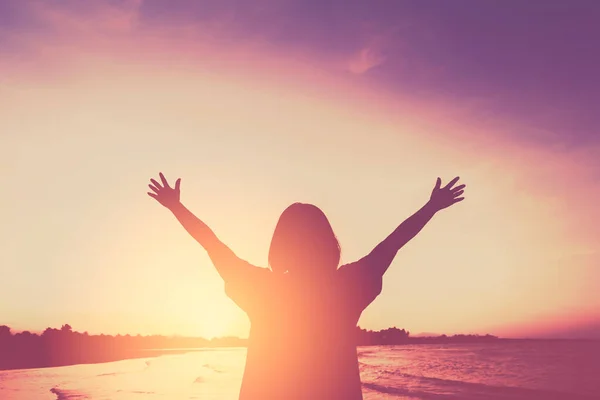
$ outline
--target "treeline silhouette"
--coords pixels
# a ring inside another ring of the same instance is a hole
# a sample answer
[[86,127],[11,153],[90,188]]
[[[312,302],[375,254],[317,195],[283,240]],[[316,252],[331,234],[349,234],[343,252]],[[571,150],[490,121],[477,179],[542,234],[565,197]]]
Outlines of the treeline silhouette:
[[[79,364],[107,362],[131,358],[149,357],[166,352],[178,351],[182,352],[199,348],[222,347],[245,347],[248,340],[235,337],[225,337],[208,340],[200,337],[169,337],[157,335],[146,336],[138,335],[91,335],[74,331],[70,325],[66,324],[59,329],[48,328],[40,335],[26,331],[13,334],[8,326],[0,325],[0,370],[52,367]],[[367,330],[357,327],[357,345],[382,345],[428,343],[458,343],[486,341],[498,338],[490,335],[481,336],[473,335],[466,335],[427,337],[410,337],[410,332],[395,327],[379,331]]]
[[411,337],[410,332],[405,330],[394,327],[378,331],[367,330],[357,327],[357,345],[361,346],[376,345],[418,344],[433,344],[456,343],[472,343],[483,342],[498,339],[498,337],[491,335],[468,335],[460,334],[451,336],[443,335],[427,337]]

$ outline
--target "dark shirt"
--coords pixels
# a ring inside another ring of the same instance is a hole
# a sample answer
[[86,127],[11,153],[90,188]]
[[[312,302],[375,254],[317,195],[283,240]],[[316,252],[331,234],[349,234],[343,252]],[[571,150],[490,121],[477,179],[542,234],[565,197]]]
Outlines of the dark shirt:
[[290,274],[278,274],[266,269],[248,265],[243,278],[226,281],[225,288],[227,295],[248,314],[251,324],[246,364],[239,400],[279,399],[342,400],[361,400],[362,394],[356,347],[356,328],[361,312],[381,293],[382,279],[363,261],[342,266],[334,273],[320,279],[300,280]]

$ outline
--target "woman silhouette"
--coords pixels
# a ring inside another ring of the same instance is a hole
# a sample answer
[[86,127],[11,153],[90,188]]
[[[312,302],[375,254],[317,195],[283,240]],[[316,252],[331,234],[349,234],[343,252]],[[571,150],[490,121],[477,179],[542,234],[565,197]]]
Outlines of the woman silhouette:
[[362,399],[362,394],[355,340],[356,327],[361,313],[381,292],[383,276],[400,248],[416,235],[437,212],[461,200],[465,185],[453,187],[458,181],[458,176],[442,188],[439,177],[429,199],[422,208],[397,227],[395,231],[359,261],[339,267],[340,249],[337,239],[324,213],[314,205],[298,203],[292,204],[282,214],[275,229],[269,252],[269,262],[271,269],[256,267],[237,257],[213,232],[209,227],[191,213],[180,201],[180,178],[172,189],[161,172],[160,183],[151,178],[149,195],[171,211],[191,236],[204,247],[225,283],[225,293],[249,315],[251,325],[245,370],[239,398],[245,400],[275,399],[346,400]]

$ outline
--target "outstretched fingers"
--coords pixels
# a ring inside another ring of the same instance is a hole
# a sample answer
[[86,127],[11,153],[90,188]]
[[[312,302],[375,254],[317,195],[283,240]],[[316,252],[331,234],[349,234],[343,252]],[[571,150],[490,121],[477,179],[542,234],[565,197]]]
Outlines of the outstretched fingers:
[[448,183],[443,189],[452,189],[453,185],[457,183],[460,178],[458,177],[456,177]]
[[155,199],[159,199],[158,198],[157,194],[149,192],[146,193],[151,197]]
[[464,194],[464,188],[467,186],[464,184],[462,184],[458,186],[450,189],[453,197],[453,201],[452,202],[453,204],[461,201],[464,200],[464,197],[460,197]]
[[162,187],[161,184],[160,184],[154,179],[149,180],[151,181],[152,185],[159,190],[163,189],[163,185]]
[[151,184],[148,185],[148,186],[154,193],[158,194],[160,190],[160,189],[155,186]]
[[455,193],[459,192],[460,191],[464,191],[463,189],[467,186],[464,184],[462,184],[456,187],[451,189],[452,192]]
[[163,187],[167,188],[165,187],[170,187],[167,180],[166,179],[162,172],[161,173],[160,171],[159,176],[162,182],[163,186]]

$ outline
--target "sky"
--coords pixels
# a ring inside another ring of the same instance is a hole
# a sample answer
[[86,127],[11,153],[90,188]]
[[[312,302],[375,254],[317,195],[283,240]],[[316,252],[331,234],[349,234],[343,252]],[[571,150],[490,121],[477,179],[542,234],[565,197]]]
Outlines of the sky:
[[148,0],[40,1],[0,0],[0,322],[18,330],[39,331],[69,323],[77,332],[216,336],[247,336],[249,320],[223,292],[223,284],[203,249],[187,235],[170,213],[146,195],[148,180],[162,171],[171,180],[181,177],[182,201],[242,258],[266,268],[269,242],[280,213],[294,201],[315,203],[327,214],[342,246],[342,263],[360,259],[427,200],[438,176],[447,181],[457,175],[468,185],[467,200],[438,214],[418,237],[401,250],[384,279],[383,292],[363,314],[359,324],[367,329],[404,328],[413,333],[490,333],[507,337],[600,337],[600,134],[600,80],[596,79],[600,64],[600,3],[592,0],[529,2],[516,1],[268,0]]

